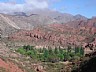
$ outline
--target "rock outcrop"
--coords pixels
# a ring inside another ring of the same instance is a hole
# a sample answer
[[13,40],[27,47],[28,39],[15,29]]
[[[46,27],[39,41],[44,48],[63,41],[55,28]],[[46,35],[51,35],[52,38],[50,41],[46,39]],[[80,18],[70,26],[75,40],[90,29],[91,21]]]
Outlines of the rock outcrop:
[[[37,27],[32,30],[20,30],[20,31],[15,33],[11,35],[10,34],[8,38],[9,40],[20,41],[33,42],[37,45],[50,45],[57,46],[55,45],[60,46],[66,46],[70,44],[71,45],[83,45],[84,43],[88,43],[90,40],[92,44],[93,42],[96,47],[95,39],[96,27],[95,29],[94,25],[96,21],[96,19],[92,19],[90,20],[85,21],[81,20],[73,21],[69,23],[64,25],[62,24],[49,24],[51,25]],[[89,39],[86,41],[86,40],[88,37]],[[93,40],[94,38],[94,42]],[[71,26],[72,25],[74,26]]]

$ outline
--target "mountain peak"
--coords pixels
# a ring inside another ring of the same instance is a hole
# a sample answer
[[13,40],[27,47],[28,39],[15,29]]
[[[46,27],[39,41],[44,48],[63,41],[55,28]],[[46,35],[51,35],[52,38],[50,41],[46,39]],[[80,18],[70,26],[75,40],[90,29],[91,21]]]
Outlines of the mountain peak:
[[26,13],[22,12],[14,12],[13,15],[20,16],[27,16]]
[[78,19],[81,20],[87,20],[87,17],[86,17],[82,15],[78,14],[73,17],[78,20]]

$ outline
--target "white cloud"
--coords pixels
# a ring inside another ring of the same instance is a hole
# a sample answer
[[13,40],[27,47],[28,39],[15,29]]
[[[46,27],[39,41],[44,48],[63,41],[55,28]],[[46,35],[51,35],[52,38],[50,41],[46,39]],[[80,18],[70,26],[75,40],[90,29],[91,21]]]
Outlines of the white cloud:
[[[22,4],[16,4],[18,3],[14,4],[16,3],[11,3],[7,2],[9,3],[0,2],[0,12],[2,13],[6,13],[19,12],[23,12],[32,11],[34,9],[43,9],[48,8],[49,4],[48,6],[48,0],[24,0],[26,1]],[[15,0],[10,0],[13,1],[17,1]]]
[[42,0],[44,1],[36,0],[25,0],[25,3],[27,3],[23,6],[27,7],[27,10],[37,9],[41,9],[48,8],[48,4],[47,1]]

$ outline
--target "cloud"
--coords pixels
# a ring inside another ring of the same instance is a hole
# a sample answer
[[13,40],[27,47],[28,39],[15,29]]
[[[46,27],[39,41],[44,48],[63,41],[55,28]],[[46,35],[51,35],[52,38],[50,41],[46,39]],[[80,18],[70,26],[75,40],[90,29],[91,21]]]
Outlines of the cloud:
[[[19,12],[27,12],[31,11],[35,9],[44,9],[49,7],[48,0],[25,0],[24,3],[19,4],[21,3],[12,3],[17,1],[15,0],[8,0],[10,1],[6,3],[4,2],[0,2],[0,12],[2,13],[6,13]],[[13,2],[10,2],[11,1]]]

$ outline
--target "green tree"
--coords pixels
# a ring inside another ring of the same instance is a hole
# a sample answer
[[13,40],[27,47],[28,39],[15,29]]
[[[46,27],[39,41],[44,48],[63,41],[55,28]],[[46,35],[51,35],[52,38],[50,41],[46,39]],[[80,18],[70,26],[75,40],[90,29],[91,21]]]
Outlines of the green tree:
[[31,46],[29,45],[26,46],[27,50],[31,50]]
[[34,48],[33,50],[30,50],[25,53],[31,57],[31,58],[35,58],[35,60],[38,56],[37,52]]
[[64,60],[64,54],[58,54],[58,56],[60,60],[60,61]]
[[48,50],[46,49],[44,49],[43,57],[45,58],[43,58],[45,62],[46,61],[47,61],[49,54]]
[[24,44],[23,49],[27,50],[26,49],[26,46]]
[[39,54],[40,53],[43,53],[43,49],[39,48],[41,49],[38,49]]
[[81,46],[80,50],[80,54],[83,55],[84,55],[84,50]]
[[54,53],[51,55],[50,53],[47,60],[50,62],[54,63],[59,61],[59,60],[58,56]]
[[20,48],[16,51],[19,52],[21,54],[25,54],[27,52],[22,48]]
[[75,54],[79,53],[80,51],[80,50],[78,46],[75,46]]
[[26,51],[26,52],[30,50],[31,46],[30,48],[30,45],[25,46],[24,44],[23,49],[27,50]]
[[38,54],[38,60],[43,61],[44,61],[44,55],[42,54]]
[[59,54],[64,54],[63,49],[59,48]]
[[58,48],[55,47],[54,53],[57,54],[59,54],[59,52]]
[[64,55],[64,60],[68,60],[69,59],[69,55],[68,52],[66,52],[62,55]]
[[68,46],[68,47],[67,51],[70,52],[71,52],[71,46]]
[[49,53],[50,55],[54,54],[53,50],[51,49],[53,48],[48,48]]
[[29,47],[31,51],[32,50],[34,49],[34,46],[31,46]]

